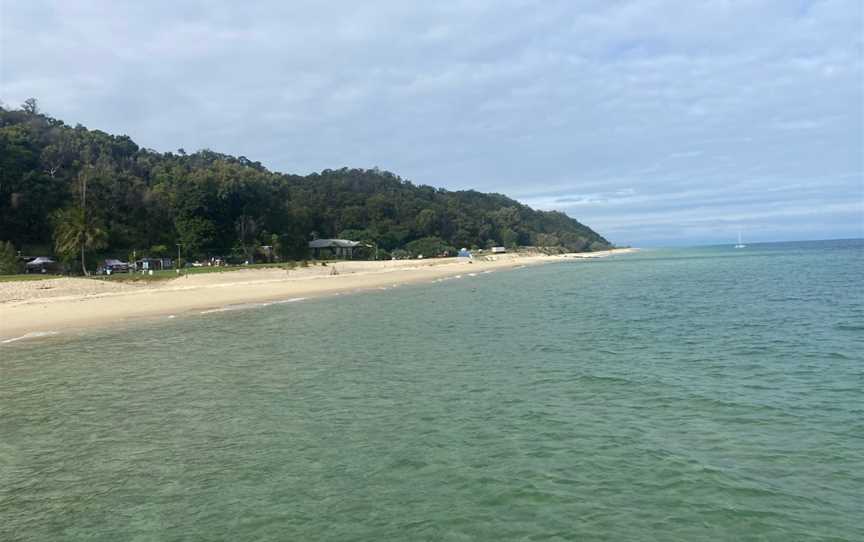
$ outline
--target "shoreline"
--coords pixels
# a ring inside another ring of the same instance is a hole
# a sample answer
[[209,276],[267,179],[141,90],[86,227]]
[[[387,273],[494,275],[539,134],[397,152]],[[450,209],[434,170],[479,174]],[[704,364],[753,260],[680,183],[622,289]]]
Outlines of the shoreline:
[[88,279],[62,278],[40,281],[0,283],[0,336],[0,345],[70,331],[108,327],[137,320],[176,316],[198,311],[204,314],[222,312],[233,306],[287,303],[315,297],[384,289],[401,285],[435,281],[442,278],[578,259],[588,259],[631,253],[636,249],[614,249],[609,251],[548,256],[540,254],[508,254],[478,258],[471,262],[456,258],[386,261],[347,261],[288,271],[284,269],[253,269],[183,276],[160,283],[137,285]]

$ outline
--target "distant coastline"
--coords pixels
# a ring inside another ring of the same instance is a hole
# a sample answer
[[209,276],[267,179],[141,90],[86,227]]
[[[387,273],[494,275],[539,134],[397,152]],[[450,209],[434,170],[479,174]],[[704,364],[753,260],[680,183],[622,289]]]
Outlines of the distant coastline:
[[72,278],[62,278],[33,282],[0,282],[0,312],[2,319],[0,326],[0,343],[14,341],[26,336],[38,336],[72,330],[108,326],[137,319],[174,316],[198,312],[216,312],[235,305],[286,301],[369,290],[378,290],[411,283],[429,282],[446,278],[575,259],[595,258],[631,253],[637,249],[627,248],[606,251],[557,255],[529,254],[508,254],[472,260],[456,258],[386,261],[346,261],[288,271],[281,269],[259,269],[187,276],[160,283],[141,285]]

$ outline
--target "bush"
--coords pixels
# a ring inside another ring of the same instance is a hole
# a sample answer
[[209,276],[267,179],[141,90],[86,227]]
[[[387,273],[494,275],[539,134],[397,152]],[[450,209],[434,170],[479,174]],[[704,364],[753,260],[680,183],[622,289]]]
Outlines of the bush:
[[17,252],[14,246],[11,242],[0,242],[0,275],[8,275],[20,273],[20,266],[18,261]]
[[410,242],[405,246],[405,250],[410,253],[412,257],[416,257],[422,255],[426,258],[436,257],[451,253],[455,253],[455,249],[446,243],[441,239],[437,237],[426,237]]

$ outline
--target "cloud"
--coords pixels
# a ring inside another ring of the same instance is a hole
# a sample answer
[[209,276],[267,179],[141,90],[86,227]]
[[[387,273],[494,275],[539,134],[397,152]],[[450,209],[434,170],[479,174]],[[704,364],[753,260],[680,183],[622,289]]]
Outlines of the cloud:
[[[797,213],[801,199],[783,187],[808,186],[811,204],[834,210],[835,200],[862,201],[862,134],[862,5],[854,0],[803,2],[766,0],[744,3],[659,0],[570,2],[563,0],[454,1],[419,4],[400,2],[257,2],[244,6],[231,2],[0,2],[0,100],[13,105],[35,95],[46,111],[69,122],[130,135],[142,145],[161,150],[209,148],[250,157],[278,170],[301,173],[340,166],[383,167],[423,184],[504,192],[539,206],[561,208],[622,242],[666,242],[676,234],[669,217],[678,217],[680,238],[694,242],[724,235],[724,218],[745,207],[781,238],[795,237],[791,222],[775,212],[779,205]],[[801,235],[809,235],[826,214],[797,214]],[[713,237],[709,226],[692,229],[685,209],[698,209],[706,224],[719,224]],[[824,234],[842,236],[857,230],[849,220]],[[663,224],[664,234],[647,235],[653,223]]]

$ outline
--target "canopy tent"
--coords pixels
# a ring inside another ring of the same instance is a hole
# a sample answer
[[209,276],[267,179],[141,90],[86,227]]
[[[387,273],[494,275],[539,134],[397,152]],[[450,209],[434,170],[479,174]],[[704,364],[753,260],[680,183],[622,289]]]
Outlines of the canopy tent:
[[54,259],[47,257],[38,257],[24,264],[26,273],[40,272],[44,274],[50,271],[55,272],[59,270],[59,266]]
[[337,258],[352,258],[357,247],[362,246],[360,242],[342,239],[317,239],[309,242],[309,247],[312,251],[314,257],[318,258],[322,256],[329,256]]
[[56,261],[48,257],[38,257],[28,262],[24,265],[28,267],[33,267],[46,266],[56,264]]

